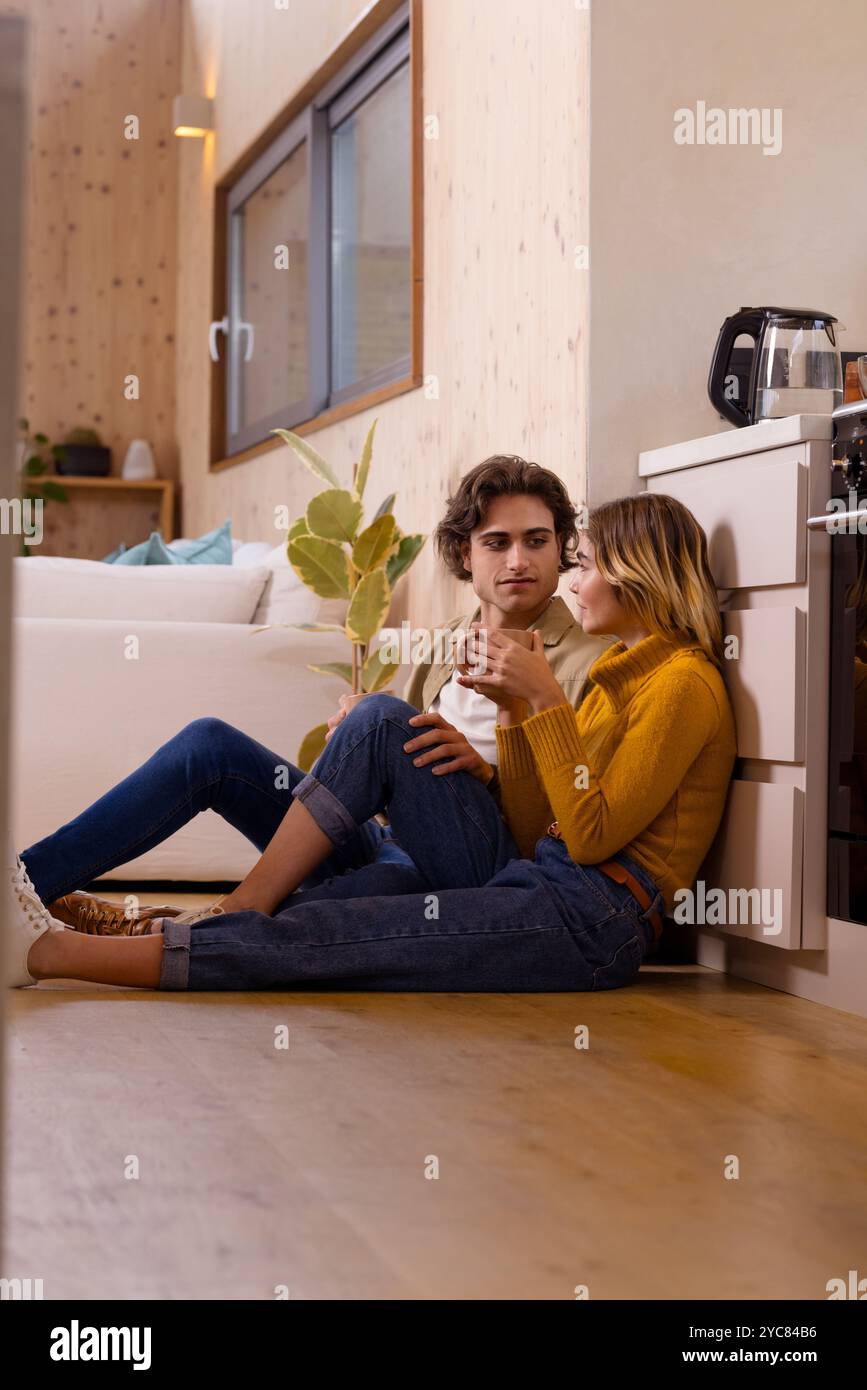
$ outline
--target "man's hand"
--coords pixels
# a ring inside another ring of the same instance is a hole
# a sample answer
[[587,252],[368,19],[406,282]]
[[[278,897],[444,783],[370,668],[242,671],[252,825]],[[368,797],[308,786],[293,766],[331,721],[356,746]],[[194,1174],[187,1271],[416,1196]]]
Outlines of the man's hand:
[[434,775],[461,770],[466,770],[486,785],[494,775],[494,769],[469,743],[463,734],[437,713],[421,713],[411,717],[408,722],[414,726],[431,726],[428,731],[404,744],[404,752],[417,755],[413,757],[413,765],[421,767],[433,763],[438,764],[431,769]]
[[[328,732],[325,737],[326,744],[337,727],[354,707],[362,700],[368,697],[369,691],[353,695],[341,695],[339,702],[339,708],[327,721]],[[395,694],[392,689],[376,693]]]

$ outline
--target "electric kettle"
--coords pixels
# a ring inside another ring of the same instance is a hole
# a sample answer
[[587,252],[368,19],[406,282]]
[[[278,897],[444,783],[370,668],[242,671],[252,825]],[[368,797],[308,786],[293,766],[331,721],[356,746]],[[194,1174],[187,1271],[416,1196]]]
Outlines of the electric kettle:
[[[833,316],[816,311],[773,307],[744,308],[726,319],[719,332],[708,379],[708,392],[711,402],[723,416],[737,426],[747,426],[761,421],[802,414],[831,414],[843,401],[843,374],[837,335],[843,328]],[[732,371],[731,360],[736,339],[744,334],[754,340],[746,402],[739,401],[738,378]]]

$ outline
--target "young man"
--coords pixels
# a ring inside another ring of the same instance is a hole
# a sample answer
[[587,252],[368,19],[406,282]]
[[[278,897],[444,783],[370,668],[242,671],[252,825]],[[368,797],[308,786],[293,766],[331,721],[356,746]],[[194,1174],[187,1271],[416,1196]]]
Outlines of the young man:
[[[468,632],[474,624],[490,629],[539,630],[553,674],[576,709],[583,699],[589,669],[609,644],[609,639],[587,636],[564,601],[555,594],[560,575],[575,567],[576,512],[560,479],[550,471],[516,456],[495,454],[463,477],[434,534],[434,547],[451,575],[470,583],[479,602],[472,613],[453,618],[436,631],[441,635]],[[496,767],[496,705],[488,698],[458,683],[454,651],[449,659],[416,664],[407,682],[402,698],[423,712],[410,721],[420,732],[404,748],[418,766],[430,765],[433,776],[464,769],[486,784],[499,803],[499,786]],[[393,840],[384,816],[368,827],[381,840],[371,864],[355,870],[354,882],[345,884],[356,896],[423,890],[410,857]],[[364,695],[342,697],[340,710],[328,721],[331,733]],[[384,871],[383,865],[399,866],[407,876]],[[436,656],[437,642],[433,633],[427,645]]]
[[[555,594],[560,575],[573,568],[576,541],[575,510],[560,479],[550,471],[516,456],[494,455],[473,469],[462,480],[433,536],[436,551],[453,577],[470,582],[479,603],[472,613],[451,619],[438,632],[465,633],[475,624],[490,629],[539,630],[551,669],[576,709],[583,698],[589,669],[610,641],[585,634],[565,602]],[[464,769],[496,789],[496,707],[491,700],[457,683],[455,660],[416,664],[406,685],[402,698],[425,713],[412,721],[424,731],[412,741],[421,765],[431,763],[438,774]],[[343,697],[340,710],[328,723],[332,730],[364,695]]]
[[[434,535],[434,547],[452,576],[470,582],[479,603],[471,614],[451,619],[439,632],[458,633],[475,623],[489,629],[539,630],[553,675],[577,709],[583,697],[589,669],[610,642],[586,635],[556,591],[560,575],[575,567],[576,512],[560,479],[553,472],[515,456],[495,455],[471,470],[461,481]],[[485,783],[497,801],[495,702],[457,683],[454,657],[415,666],[404,692],[404,699],[422,712],[411,721],[419,733],[404,748],[418,766],[430,765],[432,777],[463,770]],[[368,821],[353,858],[337,874],[320,875],[297,890],[318,897],[378,896],[424,891],[424,883],[410,857],[393,840],[387,823]],[[127,920],[122,907],[78,891],[50,903],[50,914],[72,927],[93,934],[145,934],[154,918],[173,915],[188,921],[220,914],[219,904],[187,913],[164,907],[145,908],[134,921]],[[363,696],[343,697],[340,709],[329,721],[331,732]],[[287,806],[291,803],[291,788],[286,790]]]

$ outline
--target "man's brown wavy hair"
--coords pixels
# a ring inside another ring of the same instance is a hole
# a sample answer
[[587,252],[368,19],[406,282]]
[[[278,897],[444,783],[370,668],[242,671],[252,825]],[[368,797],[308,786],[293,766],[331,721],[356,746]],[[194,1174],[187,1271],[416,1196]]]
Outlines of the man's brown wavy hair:
[[551,471],[515,455],[493,455],[475,467],[461,479],[455,494],[448,498],[446,513],[434,532],[434,547],[452,576],[462,580],[471,580],[471,573],[464,568],[462,549],[473,531],[483,523],[491,502],[497,498],[509,495],[531,495],[540,498],[551,512],[560,550],[559,573],[564,573],[576,566],[575,551],[577,547],[576,511],[561,480]]

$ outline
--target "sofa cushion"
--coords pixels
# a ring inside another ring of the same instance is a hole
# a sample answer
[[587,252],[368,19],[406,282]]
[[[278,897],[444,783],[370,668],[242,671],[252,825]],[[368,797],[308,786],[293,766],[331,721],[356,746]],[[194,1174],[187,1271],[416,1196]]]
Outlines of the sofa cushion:
[[168,543],[167,550],[180,557],[183,563],[192,564],[233,564],[233,550],[231,534],[231,522],[228,518],[222,525],[195,539],[179,538]]
[[109,563],[119,566],[132,566],[173,565],[185,563],[181,556],[170,551],[158,531],[153,531],[147,540],[127,549],[124,545],[114,554],[114,558],[106,557],[101,563]]
[[268,577],[253,618],[255,624],[297,623],[318,621],[322,600],[304,585],[302,581],[289,564],[285,540],[273,548],[263,561],[268,571]]
[[263,565],[246,568],[217,564],[126,566],[66,557],[17,556],[14,565],[14,610],[17,617],[50,617],[113,618],[164,621],[251,623],[270,571]]
[[141,566],[187,564],[231,564],[233,557],[230,520],[227,519],[222,525],[198,538],[179,538],[166,544],[158,531],[153,531],[147,540],[128,549],[123,544],[103,560],[104,563],[128,566]]
[[267,541],[240,542],[232,539],[232,563],[236,566],[246,567],[265,564],[272,551],[271,543]]

